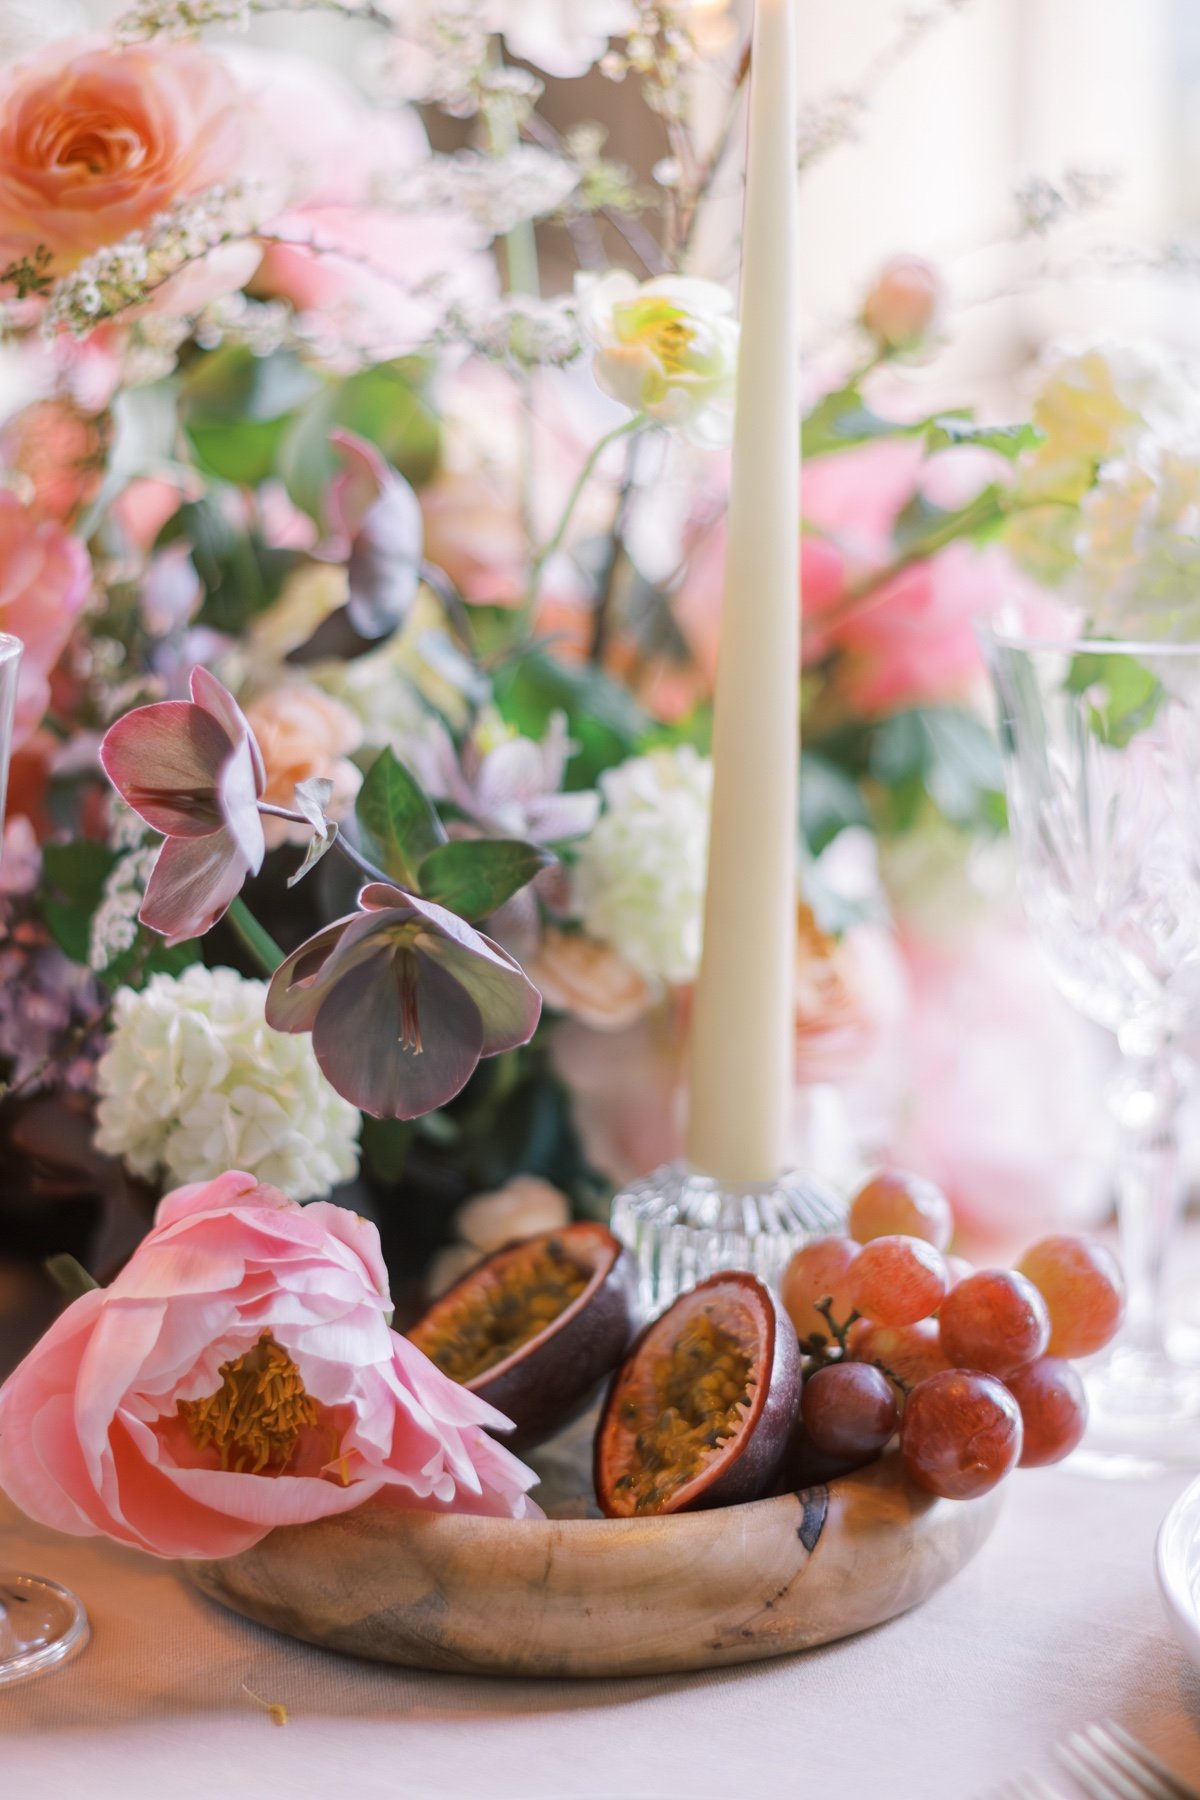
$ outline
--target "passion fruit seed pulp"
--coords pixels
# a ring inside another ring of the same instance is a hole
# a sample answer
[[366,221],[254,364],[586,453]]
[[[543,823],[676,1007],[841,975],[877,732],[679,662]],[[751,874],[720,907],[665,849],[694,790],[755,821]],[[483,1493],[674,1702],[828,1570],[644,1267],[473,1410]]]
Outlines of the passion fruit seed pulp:
[[523,1260],[512,1259],[485,1274],[459,1306],[438,1317],[420,1338],[420,1347],[451,1378],[467,1386],[543,1332],[586,1289],[592,1273],[572,1259],[559,1238],[551,1237]]
[[651,1387],[639,1399],[629,1396],[620,1402],[618,1417],[633,1437],[638,1466],[613,1481],[614,1494],[626,1493],[635,1512],[658,1510],[697,1475],[705,1458],[740,1431],[747,1416],[756,1384],[751,1356],[733,1333],[720,1325],[709,1308],[688,1323],[651,1370]]
[[554,1434],[585,1408],[598,1386],[623,1358],[633,1334],[636,1305],[636,1270],[630,1256],[610,1231],[596,1223],[578,1222],[505,1247],[472,1270],[437,1301],[408,1335],[446,1373],[489,1403],[514,1424],[508,1444],[520,1453]]
[[733,1271],[714,1276],[680,1297],[641,1333],[617,1374],[603,1410],[596,1441],[595,1480],[598,1503],[609,1518],[630,1518],[738,1503],[760,1495],[780,1460],[799,1409],[802,1360],[794,1327],[766,1287],[748,1272]]

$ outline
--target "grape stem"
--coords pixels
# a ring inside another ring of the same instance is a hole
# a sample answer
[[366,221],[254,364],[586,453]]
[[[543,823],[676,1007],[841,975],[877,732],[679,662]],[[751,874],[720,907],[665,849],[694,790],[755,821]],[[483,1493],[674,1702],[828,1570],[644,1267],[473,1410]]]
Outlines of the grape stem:
[[[824,1367],[834,1365],[848,1359],[848,1336],[852,1326],[863,1316],[855,1309],[840,1325],[834,1317],[832,1295],[813,1303],[816,1311],[826,1320],[833,1342],[814,1334],[804,1341],[811,1357],[805,1374],[811,1374]],[[913,1386],[880,1359],[874,1358],[873,1363],[906,1399],[911,1392]]]

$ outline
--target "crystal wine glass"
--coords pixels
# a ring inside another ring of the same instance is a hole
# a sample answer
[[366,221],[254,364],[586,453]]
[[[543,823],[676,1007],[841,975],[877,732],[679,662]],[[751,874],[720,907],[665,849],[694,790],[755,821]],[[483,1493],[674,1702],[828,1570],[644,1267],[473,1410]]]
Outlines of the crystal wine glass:
[[[45,1578],[0,1568],[0,1686],[25,1679],[64,1662],[86,1645],[89,1634],[87,1617],[79,1600],[65,1588]],[[2,831],[18,672],[22,648],[18,639],[0,633],[0,827]]]
[[1200,645],[1021,636],[994,626],[982,636],[999,702],[999,728],[1023,900],[1061,991],[1077,1009],[1113,1033],[1121,1056],[1107,1096],[1118,1130],[1117,1203],[1129,1302],[1126,1326],[1113,1347],[1085,1371],[1092,1413],[1082,1461],[1097,1473],[1120,1474],[1200,1461],[1200,1371],[1172,1354],[1164,1326],[1163,1271],[1180,1205],[1177,1117],[1187,1073],[1186,1036],[1200,1018]]

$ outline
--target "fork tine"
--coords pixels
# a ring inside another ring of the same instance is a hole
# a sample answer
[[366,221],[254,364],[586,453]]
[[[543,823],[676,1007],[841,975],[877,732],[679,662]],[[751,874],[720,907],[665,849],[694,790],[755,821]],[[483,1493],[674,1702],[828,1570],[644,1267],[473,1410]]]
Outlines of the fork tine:
[[1149,1790],[1139,1785],[1135,1786],[1127,1777],[1119,1772],[1115,1774],[1107,1767],[1092,1744],[1080,1734],[1072,1734],[1066,1742],[1057,1746],[1055,1754],[1072,1775],[1091,1800],[1149,1800]]
[[1154,1754],[1114,1721],[1091,1725],[1086,1734],[1099,1747],[1106,1748],[1110,1756],[1128,1771],[1140,1770],[1156,1778],[1163,1792],[1173,1800],[1200,1800],[1195,1789],[1184,1783]]

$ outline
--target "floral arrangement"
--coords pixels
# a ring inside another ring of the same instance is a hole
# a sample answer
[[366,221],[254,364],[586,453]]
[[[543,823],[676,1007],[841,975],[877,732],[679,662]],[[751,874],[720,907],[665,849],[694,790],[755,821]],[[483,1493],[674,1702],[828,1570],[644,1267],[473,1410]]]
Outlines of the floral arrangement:
[[[722,7],[641,0],[559,0],[536,11],[505,3],[322,0],[318,9],[363,27],[359,87],[312,61],[234,41],[262,0],[143,0],[104,37],[34,45],[0,76],[0,283],[6,327],[0,424],[0,626],[25,642],[0,889],[0,1135],[20,1205],[65,1192],[133,1195],[144,1219],[162,1188],[243,1171],[300,1203],[350,1184],[412,1267],[490,1246],[454,1207],[476,1193],[506,1196],[504,1232],[541,1227],[546,1197],[581,1214],[675,1148],[690,986],[699,956],[710,771],[707,757],[737,328],[727,268],[707,250],[706,222],[734,180],[747,55]],[[1178,630],[1191,571],[1198,461],[1179,427],[1182,384],[1143,356],[1105,345],[1062,354],[1043,371],[1028,423],[980,424],[938,391],[949,298],[939,272],[913,256],[884,267],[843,334],[812,363],[805,422],[801,958],[796,1005],[798,1094],[851,1093],[862,1111],[854,1146],[914,1152],[970,1216],[979,1175],[882,1068],[899,1029],[945,1060],[921,1022],[959,986],[975,947],[949,957],[930,918],[930,869],[985,865],[1004,823],[971,621],[1029,584],[1058,585],[1102,622],[1136,590],[1150,629]],[[595,70],[640,92],[664,151],[647,186],[585,121],[558,131],[540,108],[545,84]],[[1025,194],[1015,229],[1036,234],[1095,198],[1082,180]],[[805,119],[801,167],[837,149],[856,113],[844,104]],[[914,53],[949,3],[907,21],[891,58]],[[1038,1039],[1057,1064],[1089,1052],[1052,1023]],[[1030,1068],[1029,1117],[1060,1130]],[[724,87],[724,110],[698,98],[699,75]]]

